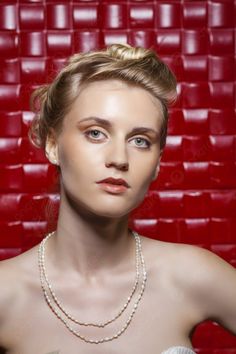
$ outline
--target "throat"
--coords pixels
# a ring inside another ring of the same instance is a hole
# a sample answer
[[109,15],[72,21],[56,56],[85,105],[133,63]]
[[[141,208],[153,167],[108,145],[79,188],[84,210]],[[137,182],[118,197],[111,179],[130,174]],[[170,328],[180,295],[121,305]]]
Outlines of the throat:
[[71,235],[66,236],[55,233],[51,235],[44,245],[45,259],[48,265],[53,270],[54,269],[62,275],[63,274],[73,273],[88,280],[94,281],[108,272],[113,273],[117,273],[127,271],[134,267],[135,261],[136,244],[134,235],[131,232],[127,234],[112,240],[97,238],[90,239],[85,236],[83,239],[79,237],[76,238]]

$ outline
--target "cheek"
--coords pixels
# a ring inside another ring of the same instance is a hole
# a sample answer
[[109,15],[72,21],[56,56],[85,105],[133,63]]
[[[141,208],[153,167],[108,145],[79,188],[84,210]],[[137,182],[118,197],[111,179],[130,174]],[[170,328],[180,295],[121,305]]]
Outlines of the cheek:
[[77,183],[90,180],[95,178],[95,173],[98,173],[101,168],[103,160],[102,155],[97,151],[89,147],[84,144],[77,144],[79,143],[72,140],[67,144],[61,145],[59,152],[59,159],[61,167],[61,174],[63,179],[73,183]]
[[[76,163],[81,162],[83,161],[84,154],[81,147],[79,147],[77,142],[73,139],[69,137],[64,137],[60,142],[58,149],[59,159],[61,166],[62,164],[61,168],[67,168],[76,165]],[[85,156],[84,160],[87,158]]]
[[142,160],[138,159],[133,161],[133,170],[134,178],[146,188],[151,182],[159,162],[159,156],[160,155],[156,154],[154,156],[144,157]]
[[153,168],[149,168],[151,167],[147,165],[142,166],[142,168],[137,168],[137,163],[134,167],[134,168],[131,180],[133,187],[133,191],[132,195],[134,206],[135,207],[137,207],[144,199],[148,191],[150,184],[152,181],[153,172]]

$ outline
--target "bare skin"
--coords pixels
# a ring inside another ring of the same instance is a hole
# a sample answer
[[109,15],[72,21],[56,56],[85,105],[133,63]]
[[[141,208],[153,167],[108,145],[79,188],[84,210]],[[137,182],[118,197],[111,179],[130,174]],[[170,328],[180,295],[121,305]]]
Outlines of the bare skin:
[[[114,341],[97,345],[91,344],[86,344],[69,332],[50,310],[45,301],[40,286],[37,259],[38,246],[12,259],[1,262],[0,267],[1,290],[0,313],[0,354],[6,354],[76,354],[80,352],[87,354],[93,353],[104,354],[127,352],[140,354],[146,351],[150,354],[160,354],[169,347],[180,345],[191,348],[191,336],[195,327],[203,321],[208,319],[216,321],[236,336],[236,312],[235,308],[236,288],[236,272],[234,268],[217,256],[208,251],[195,246],[163,242],[141,237],[147,270],[148,278],[147,286],[139,307],[131,324],[123,335]],[[62,274],[56,270],[50,273],[50,278],[56,292],[63,303],[76,317],[84,321],[90,320],[95,321],[106,320],[120,308],[130,291],[134,278],[134,262],[128,260],[122,264],[122,270],[118,267],[116,272],[108,272],[90,283],[82,277]],[[117,323],[112,333],[122,326],[121,322]],[[95,331],[93,337],[99,337],[99,333]]]
[[[129,347],[129,353],[142,353],[146,351],[150,354],[160,353],[171,346],[180,345],[192,348],[190,337],[191,332],[196,324],[203,320],[203,316],[186,286],[186,278],[178,279],[181,266],[181,259],[188,254],[186,247],[194,247],[157,241],[142,237],[143,251],[147,267],[148,279],[146,290],[131,324],[123,335],[114,341],[97,345],[85,343],[71,333],[67,329],[55,316],[51,311],[45,301],[40,286],[37,259],[37,246],[14,259],[1,262],[0,275],[4,291],[4,303],[1,308],[0,342],[8,354],[47,354],[58,353],[63,354],[92,353],[117,353],[126,352]],[[56,272],[50,274],[50,278],[57,293],[63,304],[77,317],[85,321],[91,319],[93,321],[110,318],[121,307],[129,293],[134,281],[134,253],[133,257],[122,264],[122,268],[103,276],[90,283],[79,276],[77,280],[72,276],[62,276]],[[109,334],[115,333],[123,324],[123,320],[116,322]],[[91,337],[103,337],[97,329]],[[134,252],[134,242],[131,248]],[[82,328],[81,332],[86,333]],[[182,274],[186,274],[183,269]]]
[[[125,302],[133,285],[135,274],[135,248],[134,239],[128,228],[128,215],[144,199],[151,181],[157,177],[162,152],[160,148],[160,133],[162,122],[162,113],[159,102],[143,89],[112,80],[90,84],[82,90],[70,111],[64,119],[62,132],[49,136],[45,152],[51,162],[56,159],[61,171],[61,200],[56,234],[46,243],[46,265],[50,280],[61,302],[75,317],[84,321],[100,322],[111,318]],[[38,246],[13,259],[1,262],[0,269],[1,292],[0,297],[0,345],[10,354],[79,354],[101,354],[140,353],[157,354],[172,346],[182,345],[191,348],[190,338],[193,328],[204,319],[214,318],[236,333],[236,285],[236,274],[233,268],[209,252],[193,246],[168,243],[142,237],[143,251],[147,269],[147,286],[139,307],[129,327],[118,339],[98,345],[85,343],[70,332],[49,308],[45,301],[40,285],[37,258]],[[131,187],[119,194],[102,189],[96,182],[107,177],[124,178]],[[121,329],[124,324],[123,316],[105,332],[91,331],[82,328],[81,333],[91,338],[99,338],[112,335]],[[101,121],[85,120],[93,116],[99,117]]]

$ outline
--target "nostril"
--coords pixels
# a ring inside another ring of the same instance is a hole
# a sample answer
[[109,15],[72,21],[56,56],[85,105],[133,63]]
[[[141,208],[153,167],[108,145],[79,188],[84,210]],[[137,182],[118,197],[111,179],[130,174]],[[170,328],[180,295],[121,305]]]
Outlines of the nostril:
[[110,163],[106,163],[105,166],[107,167],[114,166],[120,169],[124,170],[128,170],[128,164],[127,162],[123,163],[113,162],[108,162]]
[[125,164],[122,164],[121,168],[124,170],[128,170],[128,163],[123,163]]

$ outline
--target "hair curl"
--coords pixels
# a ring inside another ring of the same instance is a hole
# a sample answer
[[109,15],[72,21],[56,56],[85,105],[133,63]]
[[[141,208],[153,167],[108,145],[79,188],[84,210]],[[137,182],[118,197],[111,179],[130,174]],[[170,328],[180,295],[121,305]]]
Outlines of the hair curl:
[[34,145],[40,148],[45,148],[47,136],[51,129],[60,132],[64,116],[68,113],[72,104],[79,94],[82,85],[101,80],[118,79],[127,83],[141,87],[148,91],[161,102],[163,113],[163,120],[160,144],[160,148],[163,149],[166,143],[168,116],[168,106],[176,100],[176,78],[168,67],[157,55],[153,50],[140,47],[133,47],[127,44],[112,44],[105,49],[97,51],[92,51],[85,53],[78,53],[70,57],[67,64],[57,75],[51,84],[47,84],[35,90],[31,97],[31,108],[35,115],[29,131],[29,138]]

